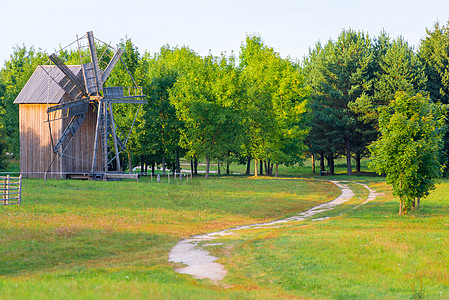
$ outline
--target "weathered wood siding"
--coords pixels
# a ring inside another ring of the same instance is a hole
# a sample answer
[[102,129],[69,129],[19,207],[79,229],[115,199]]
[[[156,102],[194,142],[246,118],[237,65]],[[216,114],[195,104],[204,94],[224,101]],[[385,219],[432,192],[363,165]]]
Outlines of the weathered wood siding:
[[[60,156],[53,153],[49,124],[47,121],[47,104],[19,104],[19,110],[20,144],[20,170],[24,178],[42,178],[48,170],[47,178],[65,178],[66,174],[71,173],[90,173],[91,168],[96,126],[96,113],[90,105],[88,113],[81,127],[67,146],[67,142],[64,143],[63,148],[66,148],[65,155]],[[57,142],[66,125],[70,122],[70,118],[59,119],[62,111],[57,111],[52,114],[51,118],[56,120],[50,122],[51,128],[51,134],[53,138],[53,145]],[[102,170],[102,165],[101,154],[97,159],[96,170]],[[54,158],[50,171],[49,166]],[[101,143],[98,148],[101,149]]]
[[[19,104],[20,148],[20,170],[24,178],[43,178],[48,169],[53,158],[53,152],[51,147],[50,128],[47,122],[46,104]],[[61,162],[61,158],[56,157],[50,170],[53,173],[47,178],[62,178]],[[53,136],[60,136],[62,122],[61,120],[57,120],[50,123]]]
[[[92,165],[93,153],[95,137],[96,123],[97,115],[92,106],[90,104],[87,115],[80,128],[68,145],[65,153],[68,155],[63,157],[63,162],[62,169],[67,173],[90,173]],[[102,171],[102,162],[101,157],[97,157],[96,171]],[[70,117],[63,120],[63,127],[65,128],[70,121]],[[101,144],[99,144],[99,149],[101,149]]]

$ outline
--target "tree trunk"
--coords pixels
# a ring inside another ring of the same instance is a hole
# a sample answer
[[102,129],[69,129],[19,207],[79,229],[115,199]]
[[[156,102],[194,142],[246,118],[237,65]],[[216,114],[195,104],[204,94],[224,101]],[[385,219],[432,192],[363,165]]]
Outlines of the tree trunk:
[[198,175],[197,169],[198,163],[198,159],[196,155],[195,154],[194,161],[194,175]]
[[143,155],[140,155],[140,164],[141,168],[140,173],[142,176],[144,173],[144,164]]
[[421,208],[420,207],[420,197],[418,197],[417,200],[417,209]]
[[333,153],[332,153],[328,156],[329,170],[329,171],[331,175],[335,175],[334,168],[334,160]]
[[130,152],[128,150],[128,164],[129,174],[133,173],[132,172],[132,164]]
[[181,173],[180,160],[179,150],[176,150],[176,167],[177,173]]
[[276,164],[275,173],[275,177],[279,176],[278,175],[278,164]]
[[347,166],[347,175],[352,175],[352,171],[351,158],[350,149],[350,145],[349,141],[346,141],[346,150]]
[[258,165],[260,165],[259,172],[262,177],[264,175],[263,160],[260,160],[260,164]]
[[402,199],[400,199],[399,211],[399,215],[402,215],[402,211],[403,203]]
[[209,177],[210,162],[210,158],[208,154],[206,157],[206,172],[205,179],[208,179]]
[[258,174],[258,161],[259,160],[255,159],[255,175],[257,178]]
[[226,169],[226,174],[229,175],[230,175],[230,164],[231,163],[227,162]]
[[164,177],[166,175],[166,171],[165,158],[165,154],[162,158],[162,169],[163,173],[162,173]]
[[320,171],[325,171],[324,160],[324,153],[320,153]]
[[217,174],[220,175],[221,175],[220,166],[220,161],[221,160],[217,159]]
[[315,174],[315,156],[313,153],[311,157],[312,161],[312,173]]
[[250,175],[250,171],[251,159],[249,156],[247,159],[247,162],[246,175]]
[[155,161],[153,161],[152,164],[152,173],[151,173],[154,177],[155,173]]
[[267,161],[266,162],[265,160],[263,165],[265,170],[265,175],[268,176],[269,174],[268,175]]
[[145,169],[144,174],[147,175],[148,164],[146,163],[145,162],[144,171]]
[[359,174],[361,171],[361,158],[360,151],[357,151],[356,154],[356,170]]
[[192,176],[194,173],[194,169],[193,156],[190,161],[191,172]]

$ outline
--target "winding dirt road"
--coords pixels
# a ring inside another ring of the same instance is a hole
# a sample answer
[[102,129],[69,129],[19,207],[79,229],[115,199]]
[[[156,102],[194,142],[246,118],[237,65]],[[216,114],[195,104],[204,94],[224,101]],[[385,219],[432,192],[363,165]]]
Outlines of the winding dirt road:
[[[345,202],[354,197],[354,192],[348,186],[347,181],[330,181],[341,189],[341,195],[335,199],[329,202],[321,204],[297,215],[284,219],[271,222],[240,226],[216,232],[200,235],[193,236],[187,239],[182,240],[172,248],[169,254],[169,261],[172,262],[185,264],[186,267],[176,269],[177,273],[189,274],[198,279],[209,279],[215,282],[222,280],[226,276],[227,272],[223,265],[216,263],[217,257],[211,255],[205,248],[209,246],[219,245],[216,243],[204,243],[199,245],[200,242],[211,241],[219,237],[232,234],[239,230],[253,228],[262,228],[279,227],[288,222],[301,221],[312,217],[316,214],[328,211]],[[352,182],[361,185],[370,192],[366,200],[354,208],[374,200],[379,194],[364,184]],[[324,217],[316,220],[322,220],[329,217]]]

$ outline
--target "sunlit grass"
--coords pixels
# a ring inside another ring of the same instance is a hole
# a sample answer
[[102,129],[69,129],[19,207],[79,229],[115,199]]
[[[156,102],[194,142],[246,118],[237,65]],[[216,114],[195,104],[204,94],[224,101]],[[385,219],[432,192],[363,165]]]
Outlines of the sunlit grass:
[[[0,207],[0,298],[6,299],[61,298],[146,298],[150,295],[155,298],[215,298],[242,297],[246,290],[225,291],[206,283],[198,285],[197,281],[175,273],[173,267],[168,261],[168,252],[181,239],[191,235],[224,229],[238,225],[262,222],[287,216],[304,210],[331,199],[340,193],[333,184],[311,180],[225,177],[208,180],[195,177],[193,182],[177,181],[159,183],[143,177],[138,183],[133,181],[109,182],[24,179],[22,206]],[[278,294],[268,289],[262,289],[262,298],[277,298]],[[260,298],[260,291],[247,294],[255,298]]]
[[[398,216],[397,211],[398,202],[392,197],[389,187],[382,183],[375,182],[372,186],[386,194],[371,202],[354,210],[351,202],[330,213],[334,218],[318,222],[304,221],[291,226],[268,230],[248,231],[243,234],[243,238],[235,237],[222,241],[229,247],[214,250],[229,270],[225,282],[231,285],[247,285],[268,287],[298,296],[335,299],[365,299],[369,298],[382,299],[447,299],[449,295],[449,211],[449,198],[447,194],[449,182],[445,181],[422,204],[422,208],[406,216]],[[338,216],[341,211],[344,215]]]
[[[398,203],[381,177],[344,175],[346,166],[340,161],[336,162],[337,175],[323,177],[311,174],[310,161],[302,168],[280,166],[281,178],[212,175],[211,181],[195,176],[192,182],[173,180],[168,185],[166,176],[161,184],[147,176],[135,181],[108,182],[57,180],[24,180],[23,205],[0,207],[0,299],[168,299],[280,299],[284,298],[353,299],[449,299],[449,182],[445,181],[426,199],[422,200],[420,209],[405,216],[398,216]],[[277,228],[248,230],[216,240],[225,244],[206,248],[217,256],[229,273],[222,282],[215,286],[207,280],[196,280],[187,275],[177,274],[168,259],[168,252],[181,239],[192,235],[221,230],[239,225],[264,222],[290,216],[336,197],[341,193],[336,186],[323,180],[351,180],[367,184],[382,195],[372,202],[356,208],[367,197],[368,191],[358,184],[348,183],[356,197],[331,211],[313,217],[329,216],[333,218],[319,221],[306,220]],[[232,164],[231,170],[244,172],[246,167]],[[369,171],[364,160],[362,171]]]

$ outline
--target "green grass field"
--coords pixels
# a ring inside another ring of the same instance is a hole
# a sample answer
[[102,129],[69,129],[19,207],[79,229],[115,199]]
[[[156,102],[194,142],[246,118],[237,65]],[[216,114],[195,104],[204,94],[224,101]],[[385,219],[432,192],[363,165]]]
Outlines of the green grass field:
[[369,176],[346,176],[324,177],[320,179],[348,179],[366,184],[384,194],[372,202],[354,209],[368,194],[360,185],[350,184],[356,197],[329,213],[332,218],[315,222],[307,220],[272,229],[249,230],[218,240],[224,244],[209,249],[228,270],[228,275],[218,284],[176,273],[174,264],[168,262],[168,252],[180,239],[197,234],[221,230],[239,225],[257,223],[286,217],[337,197],[341,191],[331,183],[314,179],[307,164],[302,170],[298,168],[280,168],[283,178],[231,176],[213,176],[209,181],[197,176],[193,182],[177,181],[158,183],[146,177],[138,181],[105,182],[62,180],[24,180],[23,205],[0,207],[0,299],[206,299],[264,299],[295,298],[334,299],[449,299],[449,181],[444,181],[422,204],[422,208],[406,216],[397,216],[398,205],[382,178]]

